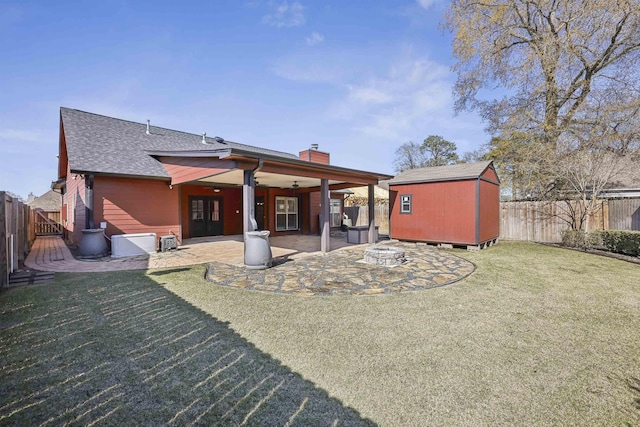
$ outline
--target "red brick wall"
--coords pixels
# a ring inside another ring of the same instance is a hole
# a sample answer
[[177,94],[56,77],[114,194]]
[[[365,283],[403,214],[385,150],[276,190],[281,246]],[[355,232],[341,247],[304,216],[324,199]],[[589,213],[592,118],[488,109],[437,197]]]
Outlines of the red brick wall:
[[315,163],[330,164],[330,154],[325,152],[320,151],[311,149],[307,149],[299,153],[299,159]]

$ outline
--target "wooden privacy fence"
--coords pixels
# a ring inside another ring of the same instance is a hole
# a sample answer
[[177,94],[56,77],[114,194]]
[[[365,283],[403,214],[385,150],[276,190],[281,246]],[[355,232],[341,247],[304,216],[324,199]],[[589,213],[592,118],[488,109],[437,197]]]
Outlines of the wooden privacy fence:
[[6,286],[9,279],[9,274],[16,270],[19,264],[24,261],[28,253],[35,238],[34,217],[34,213],[29,206],[23,203],[18,199],[11,196],[5,192],[0,191],[0,287]]
[[[348,207],[344,207],[344,212],[352,221],[352,226],[357,226],[368,225],[368,206],[352,206]],[[375,205],[374,210],[375,223],[379,227],[378,232],[385,235],[389,234],[389,205]]]
[[[526,201],[522,202],[501,202],[500,207],[500,239],[555,243],[561,242],[561,231],[569,227],[569,216],[567,212],[567,202],[563,201],[552,202],[538,201]],[[590,231],[613,229],[624,230],[640,230],[640,199],[611,199],[611,200],[598,200],[598,207],[593,214],[586,217],[585,230]]]

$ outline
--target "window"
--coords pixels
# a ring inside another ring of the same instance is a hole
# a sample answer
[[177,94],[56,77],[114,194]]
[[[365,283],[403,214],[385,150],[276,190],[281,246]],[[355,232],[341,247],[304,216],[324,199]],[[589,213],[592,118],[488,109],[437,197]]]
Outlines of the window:
[[293,197],[276,197],[276,231],[298,230],[298,199]]
[[204,219],[204,209],[203,200],[199,199],[200,200],[192,200],[192,220],[195,221],[203,221]]
[[215,222],[220,221],[220,203],[218,199],[210,201],[210,209],[211,221]]
[[341,211],[342,199],[330,199],[330,227],[340,227],[342,218]]
[[401,203],[400,208],[400,213],[403,214],[411,214],[412,212],[412,195],[401,195],[400,198]]

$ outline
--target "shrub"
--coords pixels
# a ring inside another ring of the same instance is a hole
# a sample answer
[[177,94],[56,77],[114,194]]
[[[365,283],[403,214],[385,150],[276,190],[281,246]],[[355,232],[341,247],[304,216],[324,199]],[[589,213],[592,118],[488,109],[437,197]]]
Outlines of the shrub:
[[562,244],[563,246],[575,248],[586,249],[587,247],[588,237],[587,239],[588,234],[581,230],[566,229],[561,232]]
[[598,233],[602,240],[603,245],[610,251],[634,256],[640,256],[640,231],[609,230],[599,231]]
[[562,245],[567,247],[578,248],[582,250],[588,250],[603,247],[602,239],[598,232],[589,233],[581,230],[566,229],[561,231],[562,241]]

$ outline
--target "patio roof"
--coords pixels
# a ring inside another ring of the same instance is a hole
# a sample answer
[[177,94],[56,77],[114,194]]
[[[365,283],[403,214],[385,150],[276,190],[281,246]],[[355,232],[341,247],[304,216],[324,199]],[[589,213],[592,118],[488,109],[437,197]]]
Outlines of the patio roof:
[[172,185],[193,181],[214,183],[225,185],[241,185],[243,181],[243,170],[255,169],[262,160],[262,165],[255,174],[255,179],[263,186],[282,188],[318,189],[322,178],[329,179],[329,184],[331,189],[346,188],[360,185],[377,184],[379,180],[391,178],[389,175],[311,162],[293,158],[287,158],[232,148],[207,151],[146,151],[148,155],[152,156],[162,163],[171,179]]

